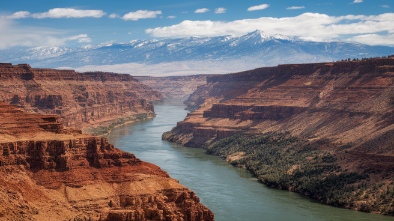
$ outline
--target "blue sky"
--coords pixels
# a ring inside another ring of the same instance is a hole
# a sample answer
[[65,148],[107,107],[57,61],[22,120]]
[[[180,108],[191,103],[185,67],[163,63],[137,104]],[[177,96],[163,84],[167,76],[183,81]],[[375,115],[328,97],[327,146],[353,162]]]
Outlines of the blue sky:
[[259,29],[271,35],[287,35],[315,41],[328,41],[335,40],[350,41],[374,45],[383,45],[394,46],[394,0],[276,0],[192,0],[188,1],[174,0],[89,0],[0,0],[0,50],[16,46],[36,47],[41,46],[82,46],[91,44],[122,43],[137,39],[171,38],[199,36],[241,35]]

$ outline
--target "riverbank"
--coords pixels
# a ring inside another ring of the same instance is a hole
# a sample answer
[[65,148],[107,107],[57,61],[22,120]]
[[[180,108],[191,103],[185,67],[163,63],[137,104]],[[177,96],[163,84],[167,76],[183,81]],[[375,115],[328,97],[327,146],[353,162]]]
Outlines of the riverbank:
[[134,123],[138,121],[154,118],[157,115],[153,112],[149,112],[145,113],[142,113],[134,114],[105,121],[100,122],[93,125],[82,130],[84,132],[83,133],[95,135],[100,136],[105,136],[107,135],[114,129],[121,126]]
[[[375,213],[394,216],[394,188],[393,183],[379,183],[369,182],[373,179],[373,174],[363,174],[349,171],[341,167],[338,162],[340,156],[332,153],[331,151],[319,149],[318,144],[312,144],[288,135],[289,134],[267,134],[263,135],[237,135],[214,142],[206,148],[208,153],[225,157],[229,163],[235,166],[246,168],[254,174],[261,182],[267,186],[299,193],[317,200],[322,203],[334,206],[365,212]],[[350,146],[344,146],[341,148],[347,148]]]
[[[313,143],[291,136],[287,133],[269,133],[261,135],[251,135],[239,134],[226,138],[217,140],[206,146],[193,146],[205,149],[209,155],[210,154],[223,157],[228,163],[234,166],[247,169],[262,183],[270,187],[295,192],[311,198],[325,204],[354,210],[363,212],[381,214],[394,216],[394,183],[374,182],[375,177],[373,173],[364,174],[353,172],[341,167],[339,163],[341,155],[336,154],[329,148],[325,149],[321,149],[322,143]],[[163,134],[163,140],[177,141],[169,131]],[[344,145],[340,148],[344,150],[351,147],[350,145]]]

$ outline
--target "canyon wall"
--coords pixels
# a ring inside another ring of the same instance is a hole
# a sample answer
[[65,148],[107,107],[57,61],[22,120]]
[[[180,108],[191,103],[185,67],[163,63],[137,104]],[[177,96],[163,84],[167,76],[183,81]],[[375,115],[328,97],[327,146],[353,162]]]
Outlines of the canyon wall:
[[67,128],[62,125],[56,115],[42,115],[24,112],[13,106],[0,102],[0,219],[13,221],[32,220],[117,220],[121,221],[140,220],[169,220],[190,221],[214,220],[212,212],[199,202],[198,196],[175,180],[169,177],[167,173],[156,166],[137,159],[133,154],[124,152],[109,144],[107,139],[83,134],[78,130]]
[[116,124],[154,116],[154,109],[151,101],[160,100],[162,95],[153,91],[148,87],[139,83],[136,79],[126,74],[119,74],[100,72],[78,73],[72,70],[58,70],[52,69],[32,68],[26,64],[14,65],[6,63],[0,63],[0,101],[12,104],[31,112],[49,114],[57,114],[61,115],[63,123],[69,127],[77,127],[91,133],[104,133]]
[[[268,185],[300,192],[318,199],[325,203],[364,211],[388,214],[394,213],[393,201],[380,202],[374,195],[393,194],[394,182],[394,57],[327,63],[280,65],[275,67],[268,67],[232,74],[208,77],[207,84],[199,87],[186,102],[191,108],[199,108],[191,113],[171,131],[163,134],[163,139],[184,144],[188,146],[203,147],[215,154],[222,155],[235,165],[249,168],[261,180]],[[323,199],[321,195],[311,193],[311,186],[317,185],[317,181],[305,189],[300,189],[296,181],[310,167],[316,172],[327,166],[327,158],[333,159],[330,165],[338,170],[328,170],[320,178],[324,180],[328,177],[355,173],[361,176],[337,190],[364,184],[370,186],[362,193],[365,198],[359,197],[354,190],[347,193],[355,197],[352,202],[333,200],[334,193],[331,198]],[[261,160],[256,160],[257,155],[271,154],[268,149],[240,148],[240,143],[247,143],[248,139],[253,140],[255,136],[268,136],[271,143],[282,143],[283,139],[278,137],[287,137],[289,146],[284,145],[282,151],[275,149],[279,155],[287,155],[294,138],[300,143],[293,148],[310,147],[316,148],[316,155],[303,156],[303,149],[284,159],[283,168],[288,168],[275,178],[262,172],[261,168],[270,168],[264,171],[278,171],[278,168],[272,168],[272,163],[265,163]],[[297,156],[306,158],[295,163],[290,159]],[[330,156],[318,162],[313,161],[325,155]],[[233,137],[237,134],[242,134],[248,138]],[[235,160],[231,160],[233,156],[238,156]],[[290,180],[281,184],[281,180]]]
[[194,112],[190,113],[183,122],[179,123],[177,127],[182,127],[186,124],[196,128],[214,128],[218,131],[225,130],[241,130],[251,133],[262,133],[276,131],[288,131],[292,134],[310,139],[328,139],[333,143],[345,143],[354,142],[361,145],[374,138],[382,135],[393,129],[393,107],[394,93],[393,89],[394,75],[394,59],[387,58],[385,59],[373,59],[361,61],[311,64],[285,65],[274,67],[262,68],[244,72],[219,76],[207,77],[207,84],[199,87],[186,102],[191,107],[196,106],[200,107]]

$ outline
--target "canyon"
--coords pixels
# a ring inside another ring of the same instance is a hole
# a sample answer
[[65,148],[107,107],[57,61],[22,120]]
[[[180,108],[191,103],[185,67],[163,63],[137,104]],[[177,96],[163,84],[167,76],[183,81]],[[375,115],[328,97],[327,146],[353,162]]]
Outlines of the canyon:
[[0,220],[125,220],[214,220],[212,212],[200,203],[197,195],[175,180],[157,166],[140,160],[131,153],[124,152],[109,144],[106,138],[84,134],[79,130],[64,127],[60,122],[58,115],[45,115],[24,112],[20,109],[3,102],[0,105],[0,202]]
[[118,125],[154,117],[154,108],[152,102],[162,99],[161,94],[140,83],[130,75],[101,72],[78,73],[72,70],[62,70],[33,68],[26,64],[14,65],[7,63],[0,63],[0,220],[123,220],[214,220],[214,215],[208,208],[201,204],[198,196],[192,191],[178,182],[157,166],[140,160],[132,154],[117,149],[103,137],[98,137],[90,134],[105,134]]
[[163,77],[139,76],[135,77],[139,82],[150,87],[155,91],[157,91],[161,93],[164,99],[174,99],[182,101],[186,100],[197,88],[199,86],[206,84],[207,75],[192,75],[188,76],[173,76]]
[[221,155],[231,164],[249,169],[261,181],[269,186],[301,193],[327,204],[368,212],[394,215],[394,135],[394,56],[389,57],[324,63],[279,65],[275,67],[267,67],[231,74],[207,77],[207,84],[198,87],[186,102],[189,109],[196,109],[174,128],[170,131],[163,134],[163,139],[193,147],[202,147],[212,154]]
[[224,75],[205,75],[166,77],[133,77],[129,75],[104,72],[91,72],[81,73],[71,70],[33,68],[26,64],[14,65],[7,63],[0,64],[0,166],[0,218],[6,220],[40,220],[49,218],[58,220],[214,220],[214,215],[208,208],[201,204],[197,195],[155,165],[140,160],[131,153],[126,153],[109,144],[107,139],[89,134],[106,134],[119,125],[155,116],[153,103],[168,98],[183,100],[191,112],[170,131],[163,134],[162,139],[192,147],[202,147],[210,154],[221,156],[232,165],[248,169],[263,183],[271,187],[297,192],[327,204],[367,212],[394,215],[394,87],[394,56],[380,58],[308,64],[290,64],[262,68]]
[[12,104],[21,108],[29,112],[44,114],[57,114],[61,116],[62,122],[66,127],[78,127],[84,132],[95,134],[105,134],[112,128],[117,125],[128,122],[149,118],[154,116],[154,108],[151,102],[161,99],[161,94],[140,83],[134,78],[127,74],[119,74],[104,72],[95,72],[79,73],[73,70],[62,70],[38,68],[33,68],[26,64],[13,65],[8,63],[0,63],[0,101]]

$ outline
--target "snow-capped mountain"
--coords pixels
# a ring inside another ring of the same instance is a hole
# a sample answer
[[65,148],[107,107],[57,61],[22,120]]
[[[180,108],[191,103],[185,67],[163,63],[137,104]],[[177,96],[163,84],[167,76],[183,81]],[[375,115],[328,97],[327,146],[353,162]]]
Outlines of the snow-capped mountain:
[[298,63],[328,61],[332,61],[349,58],[355,58],[385,56],[394,54],[394,47],[371,46],[360,44],[340,42],[314,42],[286,36],[271,36],[257,30],[242,36],[197,37],[157,40],[135,40],[128,43],[79,47],[77,48],[55,47],[19,48],[0,50],[0,56],[1,62],[22,63],[28,63],[35,67],[68,67],[75,68],[90,65],[110,65],[130,63],[153,64],[188,61],[242,61],[252,63],[256,63],[256,67],[289,63]]

